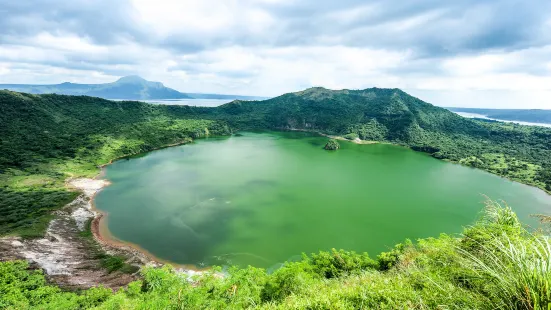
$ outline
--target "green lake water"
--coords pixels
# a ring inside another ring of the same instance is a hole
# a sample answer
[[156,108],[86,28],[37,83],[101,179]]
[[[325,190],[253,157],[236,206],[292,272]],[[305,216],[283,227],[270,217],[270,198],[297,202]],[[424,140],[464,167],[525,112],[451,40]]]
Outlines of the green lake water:
[[342,142],[339,151],[326,151],[322,148],[328,138],[297,132],[269,132],[265,133],[245,133],[241,136],[200,140],[192,144],[155,151],[138,158],[118,161],[106,168],[106,176],[113,184],[96,195],[96,207],[108,213],[108,228],[116,238],[136,244],[158,257],[175,263],[201,266],[222,265],[250,265],[269,268],[299,257],[302,252],[310,253],[333,248],[368,252],[373,257],[407,238],[413,239],[436,236],[442,233],[457,233],[475,220],[483,207],[484,195],[506,201],[526,223],[535,224],[529,214],[551,212],[551,197],[540,190],[495,176],[486,172],[440,161],[405,148],[382,144],[364,145]]

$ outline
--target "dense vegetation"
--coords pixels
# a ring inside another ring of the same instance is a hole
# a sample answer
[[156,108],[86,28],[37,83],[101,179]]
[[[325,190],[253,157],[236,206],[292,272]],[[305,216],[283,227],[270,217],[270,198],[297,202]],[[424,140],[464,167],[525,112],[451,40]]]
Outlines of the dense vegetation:
[[241,309],[249,308],[272,309],[547,309],[551,306],[551,245],[547,236],[540,233],[532,234],[525,230],[511,210],[490,202],[485,213],[476,224],[465,229],[461,236],[442,235],[438,237],[419,240],[415,243],[407,241],[373,259],[366,254],[334,250],[306,256],[300,261],[288,263],[271,274],[262,269],[251,267],[241,269],[233,268],[224,271],[222,277],[219,269],[191,278],[166,266],[161,269],[147,267],[142,270],[143,279],[132,283],[115,293],[102,287],[94,288],[79,293],[63,292],[58,288],[47,284],[41,271],[28,269],[27,262],[0,262],[0,308],[15,309]]
[[29,95],[0,90],[0,234],[15,232],[30,237],[41,235],[47,225],[51,210],[58,208],[74,198],[75,194],[67,191],[64,184],[66,178],[76,176],[95,176],[98,172],[97,166],[123,156],[149,151],[162,146],[189,142],[193,139],[208,136],[229,134],[229,127],[219,122],[184,118],[182,108],[148,104],[137,102],[114,102],[97,98],[53,95]]
[[339,143],[334,139],[330,139],[326,144],[324,147],[325,150],[338,150],[340,147]]
[[[85,96],[31,95],[0,90],[0,234],[18,233],[30,237],[39,236],[46,226],[52,210],[63,205],[75,196],[64,188],[64,180],[69,177],[96,175],[97,166],[118,158],[211,135],[229,134],[231,129],[295,129],[317,131],[353,139],[386,141],[407,146],[439,158],[487,170],[522,182],[551,190],[551,129],[464,119],[446,110],[433,106],[396,89],[377,89],[330,91],[320,87],[263,101],[255,102],[236,101],[217,108],[200,108],[150,105],[138,102],[114,102]],[[24,262],[0,262],[0,308],[76,309],[89,308],[110,309],[261,308],[302,309],[413,308],[542,309],[550,307],[551,254],[549,240],[543,234],[526,232],[510,209],[490,203],[485,215],[459,237],[445,235],[412,243],[408,241],[373,259],[367,255],[343,251],[321,252],[287,264],[273,273],[253,267],[226,270],[222,278],[219,273],[210,273],[191,279],[167,267],[162,269],[146,268],[142,270],[143,278],[116,293],[100,287],[77,293],[65,292],[46,283],[41,271],[30,270]],[[108,257],[103,261],[107,269],[121,268],[122,259]]]
[[352,138],[358,137],[363,140],[384,141],[407,146],[418,151],[426,152],[437,158],[476,167],[515,180],[551,191],[551,129],[488,121],[472,120],[461,117],[443,108],[437,107],[409,95],[399,89],[331,90],[320,88],[312,88],[300,92],[287,94],[268,100],[256,102],[235,101],[209,112],[209,117],[224,119],[236,128],[298,129],[315,131]]
[[44,229],[50,211],[66,203],[73,196],[64,189],[64,179],[73,176],[94,176],[97,172],[97,166],[119,157],[143,152],[171,144],[183,143],[212,134],[228,134],[231,127],[235,129],[296,129],[318,131],[354,139],[391,142],[429,153],[434,157],[478,168],[551,191],[551,129],[465,119],[442,108],[433,106],[396,89],[377,89],[333,91],[321,88],[313,88],[301,92],[286,94],[269,100],[253,102],[235,101],[216,108],[153,105],[137,102],[114,102],[85,96],[31,95],[0,90],[0,234],[16,231],[28,236],[39,235]]
[[551,124],[551,110],[533,109],[490,109],[468,108],[447,108],[452,111],[472,113],[486,116],[487,117],[495,119],[508,120],[530,122],[534,123],[538,123]]

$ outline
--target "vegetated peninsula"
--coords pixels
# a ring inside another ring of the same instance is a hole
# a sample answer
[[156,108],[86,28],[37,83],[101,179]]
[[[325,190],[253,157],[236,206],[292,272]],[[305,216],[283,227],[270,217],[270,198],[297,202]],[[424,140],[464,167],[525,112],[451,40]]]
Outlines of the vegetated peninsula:
[[[551,191],[551,129],[466,119],[444,109],[433,106],[398,89],[333,90],[313,88],[300,92],[287,94],[268,100],[251,102],[237,101],[214,108],[154,105],[131,101],[116,102],[87,96],[36,95],[0,90],[0,235],[20,235],[30,238],[41,236],[54,216],[51,212],[65,205],[77,195],[66,188],[65,181],[69,178],[94,176],[99,172],[98,166],[114,159],[170,145],[186,143],[209,135],[227,135],[236,130],[259,129],[297,129],[404,145],[437,158],[475,167]],[[510,209],[489,201],[486,214],[458,238],[446,235],[401,244],[373,259],[367,255],[343,251],[322,252],[285,265],[272,274],[253,267],[229,270],[224,278],[209,272],[190,282],[167,266],[162,269],[144,268],[141,279],[115,294],[108,289],[94,288],[79,294],[64,292],[46,283],[40,271],[29,271],[26,262],[0,262],[0,307],[15,308],[171,308],[329,308],[397,308],[406,305],[419,308],[448,307],[490,309],[497,307],[534,309],[548,306],[549,271],[540,262],[547,262],[550,256],[547,237],[527,232]],[[114,273],[129,270],[120,257],[102,254],[101,264]],[[26,240],[22,240],[6,245],[16,247]],[[7,259],[7,252],[2,248],[0,258]]]
[[184,93],[165,86],[160,82],[156,82],[148,81],[138,76],[132,75],[123,77],[112,83],[96,84],[82,84],[65,82],[60,84],[44,85],[18,84],[0,84],[0,89],[5,89],[20,92],[35,94],[51,94],[76,95],[82,95],[110,99],[142,100],[177,99],[238,99],[249,100],[256,99],[257,97],[217,94]]

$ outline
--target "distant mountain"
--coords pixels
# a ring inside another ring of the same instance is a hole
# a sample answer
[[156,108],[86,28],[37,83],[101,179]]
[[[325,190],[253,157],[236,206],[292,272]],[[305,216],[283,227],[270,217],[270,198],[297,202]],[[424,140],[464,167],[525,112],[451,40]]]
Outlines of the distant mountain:
[[449,110],[455,112],[461,112],[482,115],[489,118],[502,120],[515,121],[521,121],[525,122],[547,124],[551,124],[551,110],[535,109],[490,109],[468,108],[446,108]]
[[259,99],[256,97],[215,94],[189,94],[180,92],[171,88],[165,87],[161,82],[156,82],[148,81],[138,76],[125,76],[114,82],[102,84],[79,84],[66,82],[61,84],[43,85],[13,84],[0,84],[0,89],[5,89],[19,92],[35,94],[49,94],[78,95],[83,95],[108,99],[142,100],[179,99],[233,99],[248,100]]

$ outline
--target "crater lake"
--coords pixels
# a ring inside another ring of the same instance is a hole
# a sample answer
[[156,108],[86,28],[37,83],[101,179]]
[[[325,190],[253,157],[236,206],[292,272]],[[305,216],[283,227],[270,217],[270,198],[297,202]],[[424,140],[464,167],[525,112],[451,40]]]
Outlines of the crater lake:
[[310,253],[333,248],[367,252],[373,257],[405,240],[438,236],[442,232],[459,233],[463,227],[474,223],[484,207],[485,196],[495,200],[503,200],[516,211],[523,222],[534,226],[537,222],[529,215],[548,212],[551,207],[551,197],[541,190],[471,168],[445,162],[403,147],[386,144],[361,145],[343,141],[339,151],[327,151],[322,148],[329,138],[303,132],[245,132],[236,136],[198,140],[192,144],[163,149],[134,158],[118,161],[106,167],[104,177],[113,183],[95,197],[95,206],[108,214],[106,225],[114,238],[137,245],[161,259],[175,263],[206,267],[214,265],[233,265],[275,268],[285,261],[300,258],[301,253]]

